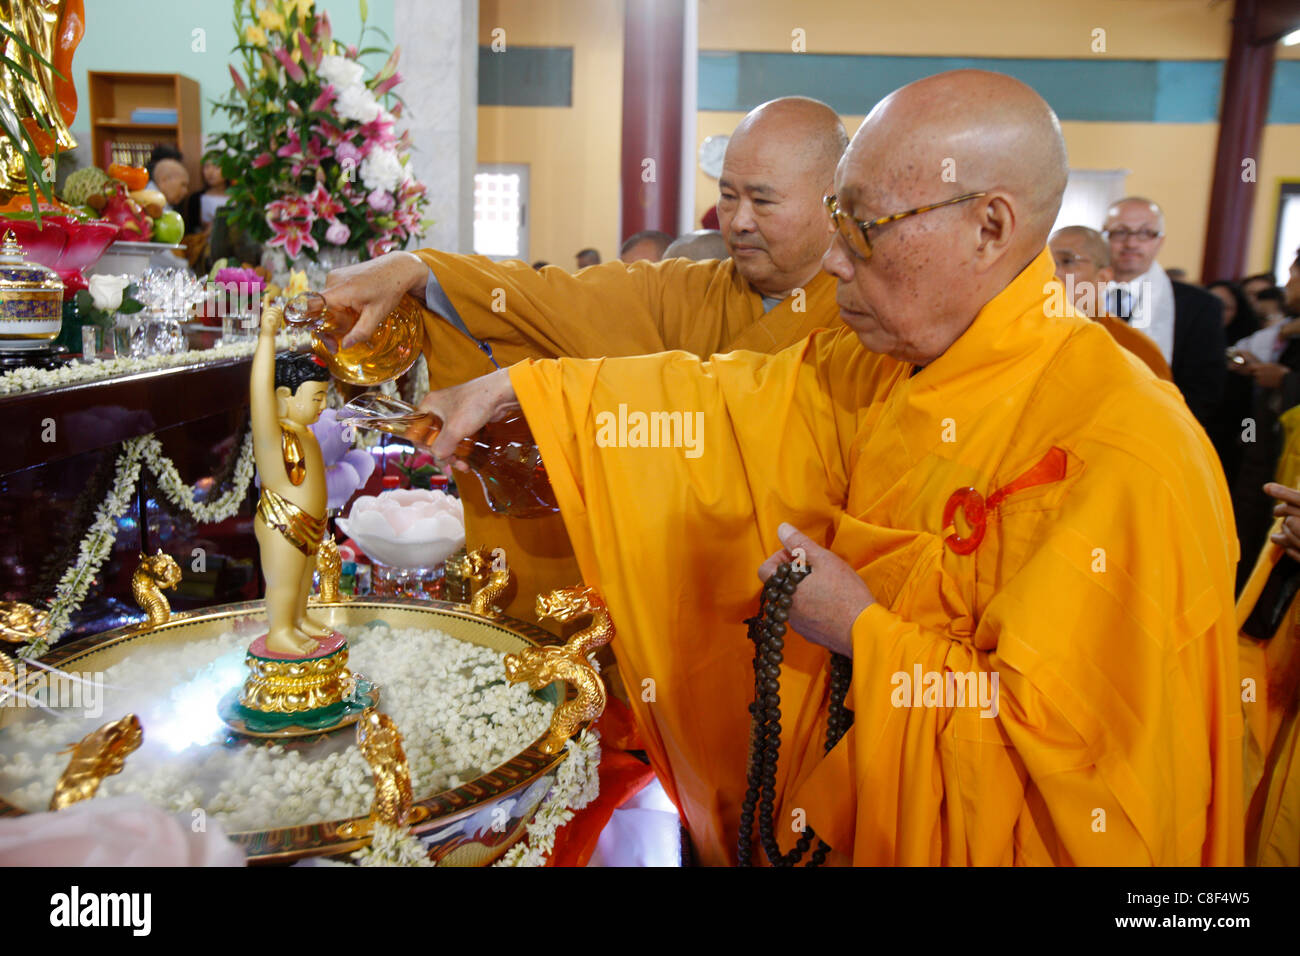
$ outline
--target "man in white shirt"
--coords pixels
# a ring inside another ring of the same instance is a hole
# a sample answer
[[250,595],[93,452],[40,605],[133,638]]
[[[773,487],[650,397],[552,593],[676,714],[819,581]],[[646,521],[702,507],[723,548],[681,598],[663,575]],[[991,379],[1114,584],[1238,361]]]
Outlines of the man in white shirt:
[[1164,214],[1157,204],[1141,197],[1127,197],[1109,207],[1103,232],[1110,244],[1115,281],[1108,298],[1108,310],[1153,339],[1173,371],[1173,379],[1194,415],[1213,439],[1221,432],[1217,422],[1226,379],[1225,346],[1221,305],[1214,295],[1196,286],[1172,280],[1155,260],[1165,240]]

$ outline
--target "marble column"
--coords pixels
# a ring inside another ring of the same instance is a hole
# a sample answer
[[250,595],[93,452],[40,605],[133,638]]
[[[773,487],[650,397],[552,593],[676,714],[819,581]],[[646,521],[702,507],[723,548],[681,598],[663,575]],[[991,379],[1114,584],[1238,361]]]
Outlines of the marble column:
[[394,41],[403,48],[398,68],[404,79],[397,90],[406,102],[400,126],[411,130],[413,174],[428,188],[429,203],[424,216],[435,221],[419,242],[411,244],[458,252],[472,252],[474,177],[477,159],[477,114],[478,0],[394,0]]

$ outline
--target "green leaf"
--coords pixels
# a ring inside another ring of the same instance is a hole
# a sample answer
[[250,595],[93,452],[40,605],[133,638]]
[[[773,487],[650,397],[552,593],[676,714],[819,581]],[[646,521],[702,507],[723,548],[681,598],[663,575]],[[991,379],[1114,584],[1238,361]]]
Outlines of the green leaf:
[[144,308],[143,303],[134,299],[124,297],[121,304],[117,310],[120,313],[129,315],[139,312]]
[[[6,24],[0,22],[0,35],[8,40],[12,40],[16,46],[34,58],[43,65],[53,69],[53,63],[46,59],[35,49],[28,44],[15,32]],[[61,74],[59,78],[63,78]]]

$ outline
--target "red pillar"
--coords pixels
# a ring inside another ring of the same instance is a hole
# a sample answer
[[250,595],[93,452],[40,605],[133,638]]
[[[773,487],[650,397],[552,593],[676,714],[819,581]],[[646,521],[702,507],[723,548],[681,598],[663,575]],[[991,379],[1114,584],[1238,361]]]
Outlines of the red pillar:
[[1244,176],[1247,158],[1258,164],[1262,134],[1267,117],[1273,72],[1275,41],[1258,41],[1259,16],[1266,5],[1259,0],[1236,0],[1232,22],[1232,38],[1222,92],[1218,142],[1201,275],[1202,282],[1235,278],[1245,274],[1251,221],[1258,188],[1259,169],[1253,169],[1249,178]]
[[684,21],[684,0],[625,0],[621,173],[621,240],[643,229],[658,229],[675,236],[677,231],[680,182]]

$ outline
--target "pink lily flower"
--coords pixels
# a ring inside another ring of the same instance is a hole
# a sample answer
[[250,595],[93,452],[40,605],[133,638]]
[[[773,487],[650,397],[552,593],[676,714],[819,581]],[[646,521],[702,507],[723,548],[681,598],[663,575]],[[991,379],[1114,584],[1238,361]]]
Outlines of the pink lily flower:
[[396,246],[395,241],[388,237],[377,237],[367,241],[366,245],[368,254],[370,258],[376,258],[393,250]]
[[314,37],[318,42],[322,49],[329,49],[332,39],[332,29],[327,12],[322,12],[316,20],[313,29]]
[[320,250],[317,241],[312,237],[310,224],[294,221],[271,221],[268,215],[268,220],[275,234],[268,242],[268,246],[283,246],[288,256],[295,259],[299,257],[303,248],[306,247],[316,251]]
[[276,151],[276,155],[285,158],[302,154],[302,147],[299,135],[296,130],[291,130],[289,133],[285,143]]
[[309,62],[314,70],[319,66],[323,54],[311,45],[305,33],[299,32],[298,37],[299,46],[304,62]]
[[374,95],[378,97],[384,95],[400,82],[403,79],[400,73],[395,72],[389,77],[374,88]]
[[275,50],[275,56],[285,70],[287,76],[294,82],[301,83],[305,81],[306,75],[299,64],[293,60],[286,50],[281,48]]
[[325,190],[322,184],[317,183],[316,187],[306,198],[313,206],[316,217],[320,219],[333,220],[347,208],[335,197]]
[[327,84],[324,88],[321,93],[311,104],[308,109],[309,112],[322,112],[326,110],[337,95],[335,87],[331,84]]

